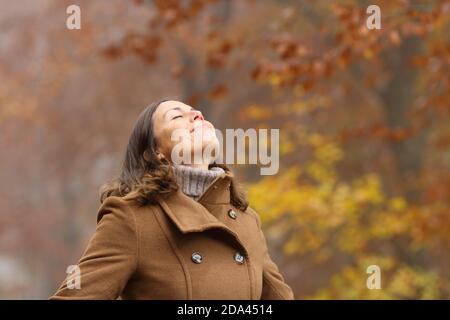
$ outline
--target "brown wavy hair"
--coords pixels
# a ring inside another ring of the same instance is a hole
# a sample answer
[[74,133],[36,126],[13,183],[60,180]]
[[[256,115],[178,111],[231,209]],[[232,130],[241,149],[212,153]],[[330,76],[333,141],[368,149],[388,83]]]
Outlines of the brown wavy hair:
[[[129,138],[120,174],[119,176],[111,181],[104,184],[100,190],[100,202],[103,203],[105,199],[111,196],[117,196],[122,197],[127,195],[129,198],[134,199],[141,205],[154,204],[158,202],[159,197],[165,197],[178,190],[178,185],[175,178],[175,174],[171,163],[165,159],[160,160],[157,156],[156,152],[158,143],[154,134],[153,115],[160,104],[171,99],[162,99],[147,106],[141,113],[136,122]],[[231,178],[230,200],[233,205],[242,210],[246,210],[248,203],[245,195],[235,178]],[[221,164],[211,163],[208,168],[215,166],[220,167],[227,172],[231,170],[226,166]]]

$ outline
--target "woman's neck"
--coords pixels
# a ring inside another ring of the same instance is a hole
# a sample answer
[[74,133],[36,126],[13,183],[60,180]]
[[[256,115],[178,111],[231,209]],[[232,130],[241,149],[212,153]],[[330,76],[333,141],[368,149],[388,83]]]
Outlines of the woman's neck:
[[218,167],[213,167],[210,169],[204,167],[179,165],[174,165],[174,170],[176,177],[177,182],[183,192],[190,197],[196,200],[200,197],[209,185],[220,175],[225,172],[222,168]]

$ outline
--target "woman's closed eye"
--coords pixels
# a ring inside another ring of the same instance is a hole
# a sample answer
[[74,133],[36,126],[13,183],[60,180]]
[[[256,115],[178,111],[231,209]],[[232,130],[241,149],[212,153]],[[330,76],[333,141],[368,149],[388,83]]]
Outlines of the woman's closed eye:
[[172,117],[171,121],[172,120],[179,118],[182,118],[182,115],[177,115],[173,117]]

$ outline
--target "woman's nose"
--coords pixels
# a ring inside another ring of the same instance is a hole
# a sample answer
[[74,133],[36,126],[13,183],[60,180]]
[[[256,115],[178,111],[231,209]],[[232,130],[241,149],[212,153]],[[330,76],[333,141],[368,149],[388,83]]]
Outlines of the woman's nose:
[[192,122],[196,120],[204,120],[204,118],[202,114],[200,113],[202,112],[197,111],[193,111],[191,112],[191,116],[190,118]]

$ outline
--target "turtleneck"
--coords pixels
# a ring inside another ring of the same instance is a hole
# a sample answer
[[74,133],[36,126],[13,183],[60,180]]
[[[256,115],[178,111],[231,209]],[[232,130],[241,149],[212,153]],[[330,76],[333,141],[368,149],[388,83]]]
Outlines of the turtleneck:
[[219,167],[213,167],[209,169],[209,170],[182,165],[175,165],[174,170],[177,182],[183,192],[188,196],[196,200],[200,197],[207,188],[214,180],[214,179],[226,171]]

